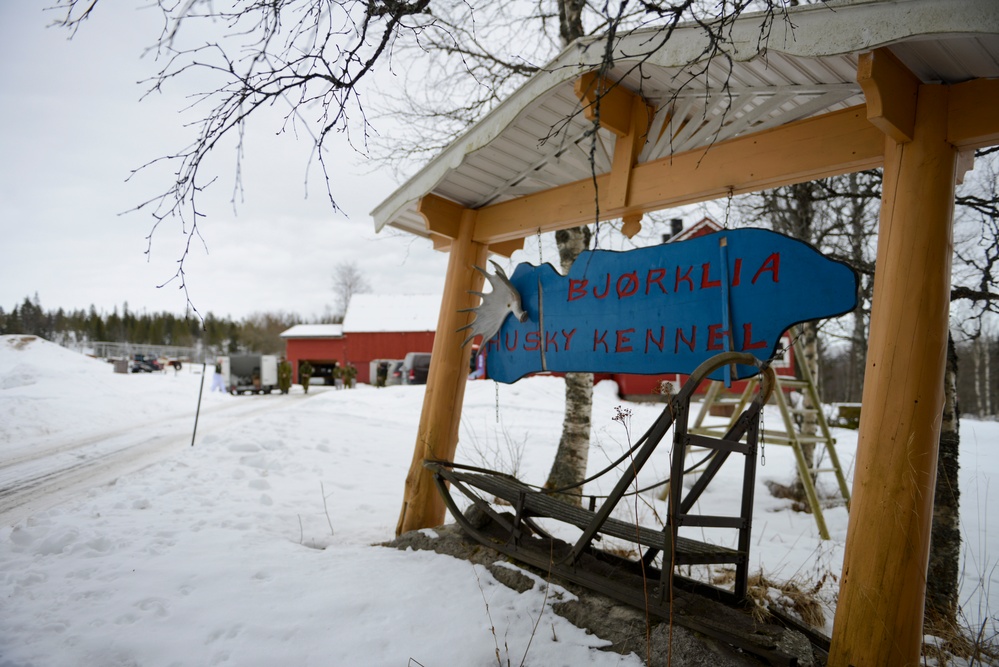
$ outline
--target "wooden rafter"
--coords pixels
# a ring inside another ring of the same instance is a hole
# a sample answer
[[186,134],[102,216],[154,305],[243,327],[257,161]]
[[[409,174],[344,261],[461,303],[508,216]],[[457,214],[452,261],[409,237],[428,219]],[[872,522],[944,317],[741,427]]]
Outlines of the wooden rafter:
[[542,192],[479,208],[474,240],[481,243],[493,243],[575,226],[594,221],[595,192],[600,191],[600,218],[604,220],[718,198],[730,192],[737,194],[879,166],[883,158],[884,142],[882,134],[867,121],[865,107],[853,107],[764,132],[719,143],[713,146],[637,165],[632,169],[627,206],[614,206],[609,197],[610,175],[588,178]]
[[920,81],[886,47],[860,55],[858,62],[858,82],[864,91],[867,102],[868,118],[872,123],[897,142],[904,143],[912,140],[915,126],[915,109]]

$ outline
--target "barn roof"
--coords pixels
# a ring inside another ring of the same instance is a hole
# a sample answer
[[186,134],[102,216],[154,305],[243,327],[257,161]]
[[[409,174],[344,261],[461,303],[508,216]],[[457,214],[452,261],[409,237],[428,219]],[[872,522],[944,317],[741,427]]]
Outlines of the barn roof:
[[343,327],[339,324],[298,324],[279,334],[281,338],[288,339],[327,338],[338,338],[343,336]]
[[404,332],[432,332],[436,330],[441,300],[441,295],[404,295],[356,294],[352,296],[343,323],[343,333]]
[[[654,109],[654,117],[636,163],[641,164],[864,103],[865,97],[857,80],[858,56],[884,46],[923,82],[957,83],[977,78],[999,78],[999,14],[995,0],[835,0],[788,11],[788,17],[777,17],[767,32],[761,35],[761,15],[746,15],[735,22],[728,51],[731,67],[718,57],[705,67],[705,34],[699,26],[680,26],[666,41],[662,30],[644,29],[626,33],[616,42],[614,64],[606,78],[640,94]],[[573,84],[582,74],[597,69],[605,46],[601,37],[579,39],[388,197],[372,213],[377,232],[388,225],[422,236],[431,236],[416,206],[421,197],[432,193],[472,210],[589,178],[592,122],[585,118]],[[617,139],[611,131],[599,129],[594,154],[596,175],[609,173]]]

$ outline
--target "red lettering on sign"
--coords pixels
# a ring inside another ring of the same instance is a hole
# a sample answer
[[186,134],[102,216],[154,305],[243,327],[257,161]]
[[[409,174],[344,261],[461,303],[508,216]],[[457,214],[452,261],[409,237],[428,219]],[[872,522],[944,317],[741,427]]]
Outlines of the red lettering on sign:
[[541,344],[541,333],[538,331],[530,331],[525,334],[524,349],[526,351],[536,351],[540,350]]
[[645,292],[646,295],[648,295],[653,284],[657,285],[663,293],[667,293],[666,289],[662,284],[661,280],[665,277],[666,269],[662,268],[656,268],[654,269],[650,269],[646,277],[647,282]]
[[757,342],[752,342],[752,323],[743,323],[743,341],[742,350],[758,349],[765,349],[769,347],[765,340]]
[[728,332],[721,329],[722,324],[713,324],[708,326],[708,335],[707,350],[723,350],[726,348],[723,344]]
[[682,342],[688,345],[690,351],[694,351],[696,343],[696,325],[692,325],[690,337],[688,340],[681,328],[676,328],[676,335],[674,353],[678,353],[680,343]]
[[558,332],[553,332],[551,333],[545,332],[545,350],[547,351],[553,348],[555,352],[558,352],[558,344],[557,340]]
[[615,353],[631,352],[633,349],[630,344],[630,336],[627,334],[634,333],[635,329],[633,328],[622,330],[616,330],[616,340]]
[[734,264],[733,277],[731,285],[733,287],[738,286],[740,283],[742,263],[742,258],[736,258]]
[[633,295],[637,292],[639,284],[638,276],[636,272],[629,273],[619,277],[616,286],[617,295],[619,299]]
[[499,338],[500,337],[496,336],[490,339],[486,344],[486,348],[487,352],[490,348],[495,348],[498,352],[500,349],[500,345]]
[[584,297],[588,294],[586,288],[589,282],[585,279],[581,280],[569,279],[569,286],[568,301],[576,300]]
[[597,351],[598,344],[603,345],[605,352],[609,352],[609,348],[606,340],[607,332],[606,330],[601,333],[599,330],[594,330],[594,334],[593,351]]
[[710,280],[710,262],[703,264],[702,265],[702,275],[700,287],[703,289],[721,286],[721,280]]
[[765,260],[750,282],[755,285],[758,278],[765,272],[770,272],[774,283],[779,282],[779,275],[780,253],[773,253]]
[[656,339],[651,329],[646,329],[645,349],[645,353],[649,353],[649,344],[650,342],[658,348],[661,353],[663,350],[665,339],[665,327],[660,327],[660,335],[658,339]]
[[570,343],[572,338],[576,332],[575,328],[566,334],[566,330],[562,330],[562,334],[564,338],[564,351],[568,352],[570,348]]
[[513,333],[513,343],[511,344],[510,339],[510,335],[508,332],[505,336],[505,346],[507,351],[514,351],[518,345],[519,332],[515,330]]
[[598,299],[602,299],[606,297],[609,293],[610,289],[610,283],[611,279],[610,274],[606,274],[605,288],[602,294],[598,293],[596,287],[594,287],[593,292],[593,296]]
[[677,267],[676,272],[676,277],[674,289],[674,292],[678,292],[681,281],[688,283],[690,291],[693,291],[694,287],[693,281],[690,275],[693,269],[693,265],[687,268],[685,273],[681,275],[680,271],[680,267]]

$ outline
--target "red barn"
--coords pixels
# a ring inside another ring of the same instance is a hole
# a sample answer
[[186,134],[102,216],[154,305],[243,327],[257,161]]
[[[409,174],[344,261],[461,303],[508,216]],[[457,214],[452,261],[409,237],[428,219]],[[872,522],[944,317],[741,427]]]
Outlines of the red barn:
[[357,381],[370,383],[370,361],[377,359],[403,359],[408,352],[431,352],[442,298],[438,295],[393,295],[359,294],[352,297],[343,324],[347,346],[346,359],[358,369]]
[[408,352],[431,352],[442,297],[431,295],[393,295],[357,294],[352,297],[342,325],[298,325],[281,334],[287,345],[287,356],[296,370],[295,381],[298,382],[297,369],[300,361],[308,359],[315,369],[314,376],[328,378],[335,364],[352,364],[357,370],[357,382],[371,383],[370,362],[377,359],[403,359]]
[[299,383],[298,367],[302,361],[308,360],[314,369],[312,377],[323,378],[325,382],[332,383],[332,370],[337,363],[342,363],[345,358],[346,342],[341,324],[302,324],[291,327],[279,336],[286,341],[286,356],[292,365],[293,373],[293,382]]

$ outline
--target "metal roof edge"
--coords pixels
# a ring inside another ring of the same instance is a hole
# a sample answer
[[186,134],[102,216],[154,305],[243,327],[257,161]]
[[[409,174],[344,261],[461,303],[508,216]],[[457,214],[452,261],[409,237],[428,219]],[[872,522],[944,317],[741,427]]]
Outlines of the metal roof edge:
[[379,233],[397,213],[417,201],[434,187],[448,171],[457,168],[468,154],[485,146],[501,134],[504,129],[510,125],[528,105],[543,94],[591,69],[594,65],[554,66],[566,53],[579,48],[573,43],[542,71],[531,78],[477,122],[468,128],[464,133],[418,171],[370,212],[375,224],[375,231]]
[[[770,51],[801,57],[818,57],[857,53],[892,44],[907,38],[944,34],[999,34],[999,13],[994,0],[839,0],[816,5],[799,6],[775,17],[768,33],[762,33],[760,20],[767,14],[757,13],[739,18],[733,27],[731,46],[727,51],[734,60],[745,61]],[[466,156],[492,142],[536,99],[560,85],[600,65],[603,53],[591,47],[601,43],[604,37],[597,35],[579,39],[565,49],[540,72],[532,77],[407,180],[370,212],[377,233],[404,211],[433,189],[448,172],[459,167]],[[703,27],[687,24],[676,29],[669,41],[669,48],[660,48],[650,55],[634,55],[660,28],[642,28],[623,35],[616,46],[615,61],[619,63],[639,58],[645,63],[667,68],[685,67],[704,58]]]

